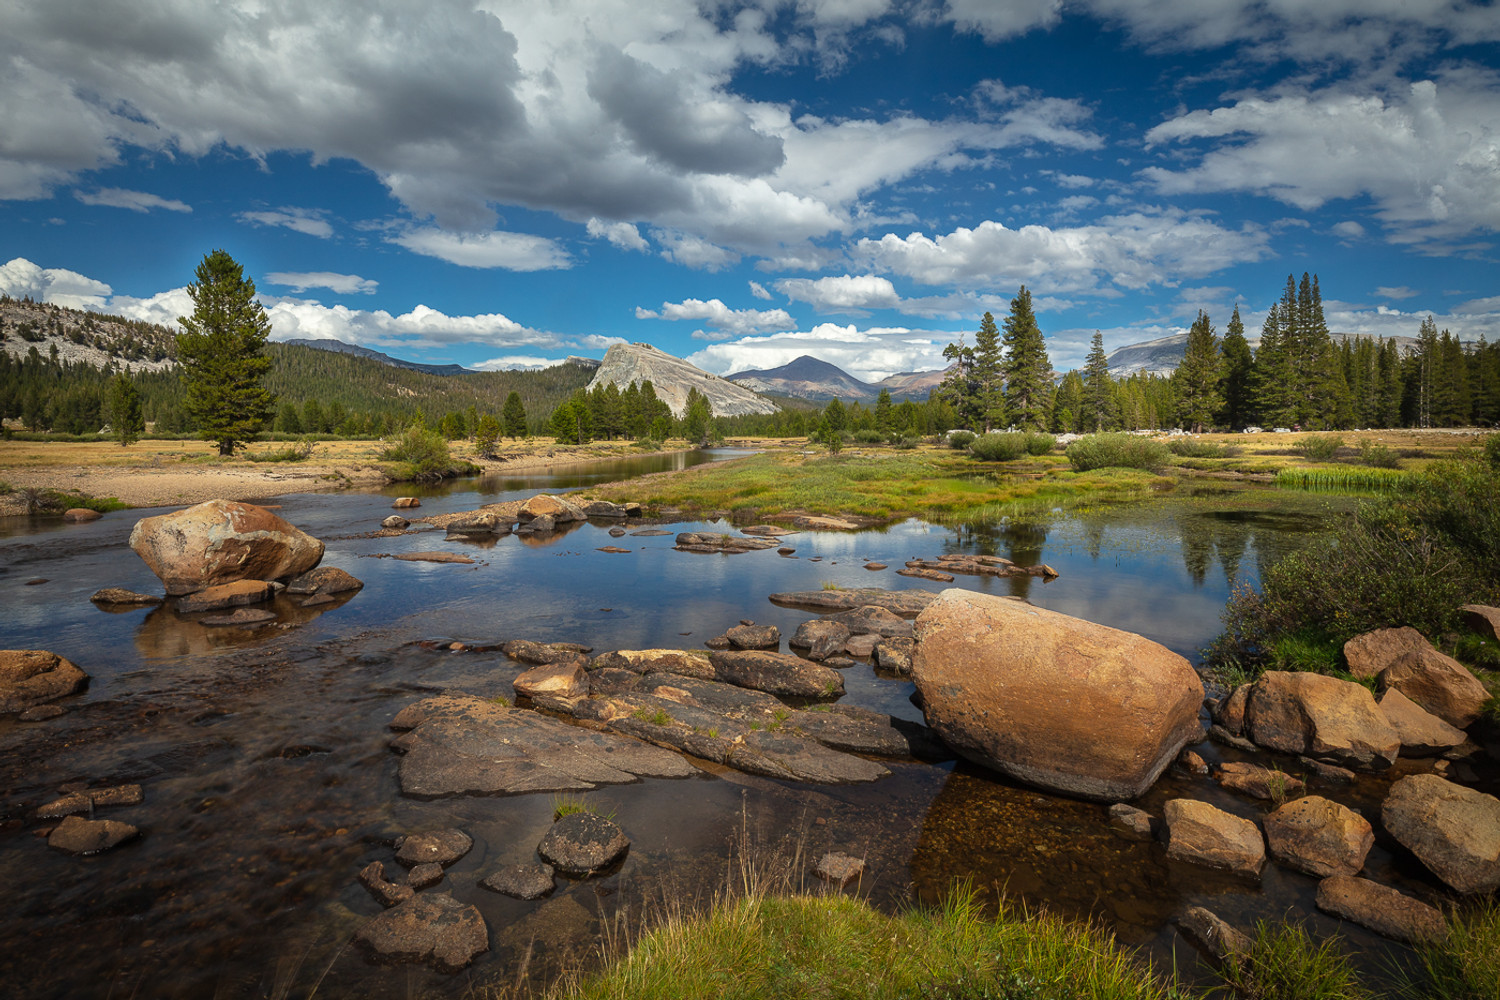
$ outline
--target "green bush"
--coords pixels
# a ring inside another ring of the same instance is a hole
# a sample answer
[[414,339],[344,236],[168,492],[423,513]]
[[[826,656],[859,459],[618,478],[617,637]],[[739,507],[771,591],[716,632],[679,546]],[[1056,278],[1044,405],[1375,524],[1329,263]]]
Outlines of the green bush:
[[457,462],[451,457],[447,441],[441,435],[418,424],[409,427],[400,440],[380,454],[382,459],[395,463],[391,473],[397,480],[436,481],[448,477],[479,472],[478,468],[467,462]]
[[869,429],[867,430],[861,430],[854,433],[854,442],[862,444],[880,444],[885,442],[885,435],[877,430]]
[[1156,470],[1168,464],[1170,453],[1165,445],[1148,437],[1120,432],[1091,435],[1077,439],[1066,448],[1066,455],[1074,470],[1083,471],[1112,467]]
[[295,443],[283,449],[258,452],[246,452],[244,457],[251,462],[266,463],[299,462],[308,459],[313,453],[316,443],[309,437],[304,436]]
[[1355,460],[1358,464],[1371,467],[1395,469],[1400,467],[1400,457],[1396,452],[1383,444],[1367,439],[1362,439],[1357,443],[1358,455]]
[[1297,453],[1308,460],[1315,461],[1333,461],[1344,442],[1340,435],[1326,435],[1307,435],[1301,438],[1293,447]]
[[897,432],[890,435],[889,442],[893,448],[904,450],[914,449],[920,440],[917,436],[909,434],[904,434]]
[[969,446],[978,436],[972,432],[964,430],[958,430],[950,433],[947,437],[947,442],[949,447],[955,450],[961,451],[967,449]]
[[1041,432],[1032,431],[1025,434],[1025,449],[1028,454],[1034,456],[1041,456],[1049,453],[1056,447],[1056,439],[1053,435]]
[[1010,461],[1018,458],[1027,453],[1027,435],[1017,432],[1006,432],[1002,433],[991,433],[980,436],[970,443],[969,450],[973,457],[982,461]]

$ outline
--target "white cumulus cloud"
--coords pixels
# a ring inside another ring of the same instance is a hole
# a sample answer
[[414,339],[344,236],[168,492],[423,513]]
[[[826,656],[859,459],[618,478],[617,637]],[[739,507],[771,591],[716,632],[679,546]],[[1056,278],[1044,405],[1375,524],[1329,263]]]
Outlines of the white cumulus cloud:
[[637,319],[694,320],[705,321],[715,329],[730,335],[744,334],[796,327],[795,320],[783,309],[762,310],[729,308],[721,299],[704,300],[690,298],[677,303],[664,302],[658,311],[636,307]]
[[649,250],[649,245],[634,224],[627,222],[606,222],[596,218],[590,218],[586,224],[586,231],[592,237],[605,239],[613,245],[621,249],[643,252]]
[[880,308],[896,308],[900,303],[900,297],[889,279],[874,275],[844,276],[828,276],[816,279],[794,278],[777,281],[775,287],[777,291],[794,301],[806,302],[821,311],[832,312],[861,311]]
[[58,268],[43,268],[29,260],[17,257],[0,266],[0,293],[17,299],[28,297],[36,301],[74,308],[100,310],[104,309],[112,290],[109,285],[70,270]]

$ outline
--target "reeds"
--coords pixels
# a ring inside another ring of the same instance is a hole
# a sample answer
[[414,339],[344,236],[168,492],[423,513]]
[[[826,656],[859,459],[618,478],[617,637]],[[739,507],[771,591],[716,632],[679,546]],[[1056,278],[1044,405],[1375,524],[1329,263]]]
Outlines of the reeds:
[[1282,469],[1277,474],[1276,485],[1282,488],[1344,492],[1392,493],[1407,489],[1412,481],[1409,474],[1398,469],[1356,466],[1337,466],[1321,468],[1300,468]]

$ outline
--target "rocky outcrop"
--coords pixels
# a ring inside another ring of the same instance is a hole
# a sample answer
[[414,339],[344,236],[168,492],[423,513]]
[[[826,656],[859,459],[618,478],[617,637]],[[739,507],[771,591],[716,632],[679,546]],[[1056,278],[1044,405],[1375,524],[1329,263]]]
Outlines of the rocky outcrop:
[[442,972],[455,972],[469,965],[476,956],[488,950],[488,928],[477,907],[462,904],[446,893],[422,893],[374,917],[356,931],[354,939],[381,959],[396,962],[429,963]]
[[191,594],[214,585],[241,580],[284,580],[313,569],[322,558],[325,545],[263,508],[249,504],[214,499],[173,513],[141,519],[130,533],[129,545],[163,582],[169,595]]
[[1382,821],[1388,832],[1448,885],[1463,893],[1488,893],[1500,888],[1500,799],[1429,774],[1418,774],[1395,781],[1382,807]]
[[621,858],[629,848],[630,842],[619,826],[609,819],[588,811],[579,811],[564,816],[554,822],[537,847],[539,855],[558,871],[575,875],[587,875],[609,867]]
[[410,730],[391,742],[392,748],[403,754],[397,773],[404,794],[424,798],[458,795],[489,795],[541,791],[582,791],[604,784],[632,783],[642,777],[688,777],[698,771],[673,752],[615,734],[589,731],[549,716],[468,696],[440,695],[411,704],[393,719],[392,728]]
[[101,589],[93,594],[90,599],[93,603],[109,606],[141,606],[162,604],[162,598],[154,595],[145,594],[118,587],[110,587]]
[[1412,943],[1439,939],[1447,934],[1446,920],[1437,909],[1397,890],[1366,879],[1343,875],[1336,875],[1320,881],[1316,896],[1316,904],[1319,909],[1354,922],[1392,939]]
[[924,590],[887,590],[879,588],[853,588],[777,593],[770,595],[769,600],[777,605],[823,611],[845,611],[877,606],[905,618],[914,618],[937,599],[938,595]]
[[929,725],[960,755],[1027,783],[1082,797],[1115,801],[1135,798],[1149,788],[1185,745],[1203,738],[1197,715],[1204,693],[1198,675],[1184,658],[1145,638],[1018,602],[951,588],[918,617],[912,671]]
[[1467,737],[1465,733],[1421,708],[1396,689],[1392,687],[1380,697],[1379,706],[1400,738],[1402,755],[1416,757],[1436,755],[1464,743]]
[[644,343],[610,345],[589,386],[589,391],[610,382],[622,391],[632,382],[638,385],[647,380],[652,382],[657,398],[666,403],[675,417],[681,418],[686,411],[688,392],[694,388],[708,398],[714,416],[736,416],[748,414],[767,414],[776,412],[776,405],[745,388],[718,376],[707,373],[687,362]]
[[1354,637],[1344,644],[1343,652],[1351,674],[1360,679],[1374,677],[1402,655],[1433,648],[1423,635],[1415,629],[1408,627],[1380,629]]
[[830,698],[844,693],[843,676],[833,669],[810,662],[794,655],[762,651],[736,650],[711,652],[709,658],[714,670],[714,679],[771,694],[807,698]]
[[1374,842],[1372,825],[1358,814],[1340,804],[1318,796],[1309,796],[1287,803],[1264,818],[1265,835],[1272,857],[1284,865],[1321,878],[1333,875],[1353,875],[1360,871]]
[[88,675],[70,661],[52,652],[40,650],[0,650],[0,713],[23,712],[34,707],[78,692],[87,684]]
[[1258,878],[1265,861],[1265,848],[1261,833],[1253,821],[1232,815],[1204,802],[1187,799],[1174,799],[1164,803],[1163,812],[1167,835],[1167,854],[1170,859]]
[[69,815],[47,837],[48,846],[66,853],[78,855],[89,855],[101,853],[138,836],[140,831],[133,825],[115,820],[103,820],[87,819],[74,815]]
[[1450,657],[1430,648],[1407,653],[1399,657],[1381,672],[1379,679],[1383,690],[1395,689],[1428,712],[1461,729],[1468,727],[1479,717],[1489,696],[1487,691],[1466,667]]
[[802,622],[788,643],[791,648],[803,650],[803,654],[808,660],[821,661],[840,652],[851,635],[849,628],[841,623],[818,619]]
[[1245,732],[1256,745],[1286,753],[1303,755],[1343,765],[1384,768],[1394,761],[1400,748],[1400,738],[1380,710],[1369,691],[1358,684],[1310,672],[1267,671],[1251,685],[1245,708]]

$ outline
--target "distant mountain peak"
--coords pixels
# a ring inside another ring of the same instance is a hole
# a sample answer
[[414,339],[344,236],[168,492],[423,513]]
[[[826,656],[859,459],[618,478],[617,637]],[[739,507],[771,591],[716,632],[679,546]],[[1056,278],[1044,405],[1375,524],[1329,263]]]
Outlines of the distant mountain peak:
[[439,365],[416,362],[395,358],[382,352],[330,338],[315,339],[303,338],[295,338],[281,342],[290,345],[307,347],[337,353],[349,354],[374,360],[388,366],[443,376],[447,376],[472,373],[472,371],[456,364]]
[[776,412],[776,405],[747,388],[702,370],[688,362],[645,343],[613,344],[609,347],[590,384],[589,389],[611,382],[621,389],[650,379],[657,397],[668,405],[674,415],[680,417],[685,413],[689,391],[695,388],[708,398],[715,415],[722,416]]

